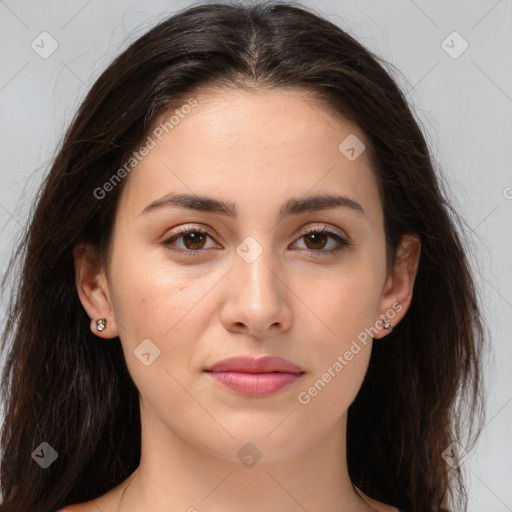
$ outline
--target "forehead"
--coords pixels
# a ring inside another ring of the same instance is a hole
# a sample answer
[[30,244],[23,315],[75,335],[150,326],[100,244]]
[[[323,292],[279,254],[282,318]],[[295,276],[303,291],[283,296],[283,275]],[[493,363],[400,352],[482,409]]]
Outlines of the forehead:
[[[185,98],[182,105],[189,105],[192,98],[196,103],[194,107],[180,109],[179,104],[157,119],[147,135],[154,138],[155,145],[130,174],[123,200],[140,209],[165,193],[182,192],[213,196],[234,201],[238,198],[254,202],[267,198],[261,205],[268,209],[274,200],[281,205],[283,196],[302,196],[310,191],[316,193],[337,192],[358,197],[359,202],[378,200],[376,181],[364,150],[356,159],[347,159],[343,142],[348,139],[360,144],[357,151],[367,145],[365,135],[355,126],[340,116],[322,107],[303,91],[286,89],[247,91],[227,89],[204,90]],[[369,207],[369,213],[378,216],[378,212]],[[160,138],[152,135],[159,129]]]

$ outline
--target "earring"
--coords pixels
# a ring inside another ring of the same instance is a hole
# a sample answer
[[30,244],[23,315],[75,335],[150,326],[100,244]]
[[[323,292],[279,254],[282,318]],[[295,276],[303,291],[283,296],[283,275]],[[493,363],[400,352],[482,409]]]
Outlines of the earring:
[[388,320],[386,320],[388,319],[384,320],[383,328],[384,326],[384,328],[389,330],[392,331],[393,329],[390,324]]
[[98,319],[96,323],[96,330],[100,332],[104,330],[106,326],[107,322],[107,320],[103,318],[99,319]]

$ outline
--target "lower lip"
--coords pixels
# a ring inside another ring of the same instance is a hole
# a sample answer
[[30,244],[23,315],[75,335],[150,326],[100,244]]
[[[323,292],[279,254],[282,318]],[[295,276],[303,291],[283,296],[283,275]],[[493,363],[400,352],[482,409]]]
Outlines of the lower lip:
[[243,395],[254,397],[264,397],[275,393],[293,384],[300,379],[303,373],[286,373],[282,372],[264,373],[252,373],[229,371],[223,372],[209,372],[214,379],[221,384]]

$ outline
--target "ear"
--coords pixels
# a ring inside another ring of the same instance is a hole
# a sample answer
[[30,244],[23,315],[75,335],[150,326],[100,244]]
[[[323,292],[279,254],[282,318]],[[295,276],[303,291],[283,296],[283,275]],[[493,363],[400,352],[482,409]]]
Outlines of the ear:
[[412,300],[414,283],[417,273],[421,251],[421,245],[418,235],[409,234],[403,236],[397,250],[396,259],[395,263],[384,285],[380,303],[380,313],[379,318],[376,324],[378,331],[373,337],[379,339],[387,335],[391,331],[383,326],[386,319],[393,329],[402,319],[405,315],[409,307]]
[[[113,308],[107,280],[104,270],[101,264],[96,250],[84,242],[79,242],[73,249],[76,286],[80,300],[84,308],[91,319],[91,331],[96,335],[103,338],[113,338],[118,336],[118,329],[115,320]],[[107,321],[105,329],[101,332],[96,330],[96,321],[101,318],[105,318]]]

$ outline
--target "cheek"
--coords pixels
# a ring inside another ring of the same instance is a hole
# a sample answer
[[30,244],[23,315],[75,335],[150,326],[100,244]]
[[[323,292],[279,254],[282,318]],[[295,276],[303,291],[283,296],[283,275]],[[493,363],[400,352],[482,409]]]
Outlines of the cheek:
[[195,349],[195,340],[199,339],[204,319],[197,316],[197,310],[194,306],[205,292],[191,280],[178,273],[163,272],[163,265],[153,264],[146,260],[142,265],[139,259],[131,256],[118,263],[112,273],[112,280],[115,284],[113,298],[115,315],[124,354],[128,370],[139,392],[154,408],[158,409],[157,404],[164,404],[174,410],[182,407],[183,391],[178,383],[184,381],[183,372],[190,368],[192,355]]
[[340,286],[330,290],[329,298],[316,302],[318,314],[324,323],[319,323],[321,331],[313,335],[315,347],[310,376],[301,387],[297,395],[298,403],[308,408],[309,417],[315,418],[326,427],[344,414],[357,395],[366,374],[371,353],[372,339],[365,330],[375,323],[375,299],[372,295],[373,289],[367,282],[363,286],[361,281],[341,280]]
[[[125,337],[130,343],[135,342],[140,338],[154,338],[162,341],[181,328],[183,320],[194,316],[194,308],[206,291],[203,280],[197,280],[192,276],[185,273],[175,266],[171,266],[159,248],[149,251],[127,251],[112,266],[112,296],[116,320],[119,324],[120,335]],[[117,253],[121,254],[122,248]]]
[[302,395],[298,396],[298,402],[314,409],[318,407],[319,415],[322,410],[328,410],[332,412],[331,418],[335,418],[344,412],[356,397],[367,371],[372,345],[371,330],[378,318],[378,309],[381,287],[381,275],[372,268],[370,256],[358,258],[358,263],[351,266],[350,270],[340,271],[334,285],[332,280],[321,280],[322,285],[315,288],[315,292],[308,302],[316,317],[313,323],[318,326],[318,332],[313,333],[316,348],[312,372],[310,377],[301,388]]
[[111,292],[115,317],[127,364],[134,380],[138,386],[147,380],[147,385],[156,385],[155,379],[162,378],[162,369],[167,368],[171,371],[176,367],[187,363],[188,354],[193,348],[190,341],[195,335],[189,328],[201,329],[196,319],[190,321],[194,311],[193,306],[201,295],[189,280],[185,280],[179,273],[171,272],[160,262],[153,261],[150,254],[137,254],[136,250],[123,252],[121,248],[117,254],[119,258],[113,261],[111,276]]
[[346,350],[333,352],[329,360],[318,372],[314,372],[310,379],[306,381],[297,394],[298,403],[305,407],[309,418],[315,418],[319,428],[321,424],[330,425],[337,421],[346,412],[358,393],[365,377],[371,352],[371,342],[364,344],[356,342]]
[[340,269],[334,276],[316,281],[314,292],[303,289],[302,295],[309,298],[307,303],[316,319],[315,324],[319,325],[323,334],[320,338],[327,348],[337,349],[341,350],[364,329],[373,326],[378,317],[378,311],[383,277],[372,267],[371,262],[368,258],[367,263],[360,261],[358,265]]

